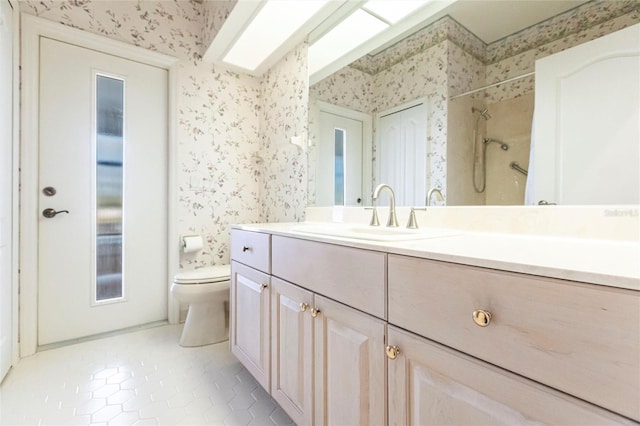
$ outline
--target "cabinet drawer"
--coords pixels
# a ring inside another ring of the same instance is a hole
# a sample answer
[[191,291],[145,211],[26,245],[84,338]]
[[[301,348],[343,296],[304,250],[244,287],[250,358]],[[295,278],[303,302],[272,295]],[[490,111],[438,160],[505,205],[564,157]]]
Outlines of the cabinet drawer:
[[[389,255],[388,263],[389,277],[389,322],[416,333],[632,418],[640,421],[640,292],[464,266],[402,256]],[[489,325],[483,328],[475,324],[471,314],[478,309],[489,311],[492,315]]]
[[378,317],[385,318],[385,274],[386,254],[382,253],[278,236],[272,236],[273,257],[272,262],[272,274],[293,283]]
[[271,261],[270,244],[271,235],[267,234],[241,230],[231,229],[231,259],[267,273],[271,272],[270,265]]

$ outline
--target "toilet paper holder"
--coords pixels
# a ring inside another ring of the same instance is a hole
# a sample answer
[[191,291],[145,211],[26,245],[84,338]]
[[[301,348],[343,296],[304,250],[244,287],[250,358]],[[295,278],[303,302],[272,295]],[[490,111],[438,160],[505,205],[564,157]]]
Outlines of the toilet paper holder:
[[203,240],[201,236],[193,234],[191,235],[185,235],[181,236],[181,246],[183,253],[191,253],[199,251],[203,248]]

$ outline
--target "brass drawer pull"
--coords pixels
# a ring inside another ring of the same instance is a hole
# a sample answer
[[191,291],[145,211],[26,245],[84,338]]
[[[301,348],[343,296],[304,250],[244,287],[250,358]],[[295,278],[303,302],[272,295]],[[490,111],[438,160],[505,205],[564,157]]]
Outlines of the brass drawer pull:
[[299,306],[300,308],[300,312],[304,312],[308,309],[309,305],[307,303],[301,302]]
[[491,321],[492,315],[490,312],[485,310],[479,309],[480,310],[475,310],[472,315],[474,321],[477,325],[481,327],[485,327],[489,325]]
[[389,359],[395,360],[399,354],[400,352],[400,348],[397,346],[386,346],[386,354]]

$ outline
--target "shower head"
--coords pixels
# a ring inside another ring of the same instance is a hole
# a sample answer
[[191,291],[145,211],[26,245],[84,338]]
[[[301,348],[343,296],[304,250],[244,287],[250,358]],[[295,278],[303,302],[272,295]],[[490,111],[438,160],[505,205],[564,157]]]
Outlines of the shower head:
[[487,108],[481,109],[483,110],[473,107],[472,108],[472,113],[478,112],[482,118],[483,117],[485,120],[489,120],[491,117],[492,116],[488,113],[488,109]]
[[495,143],[499,144],[502,150],[506,151],[509,149],[509,145],[503,142],[493,139],[489,138],[485,138],[483,141],[485,145],[488,145],[490,143]]

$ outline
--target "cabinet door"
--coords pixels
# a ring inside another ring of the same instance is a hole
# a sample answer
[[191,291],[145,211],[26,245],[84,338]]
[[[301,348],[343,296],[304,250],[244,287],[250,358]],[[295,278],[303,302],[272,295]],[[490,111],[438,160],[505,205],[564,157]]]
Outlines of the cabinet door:
[[271,395],[289,415],[295,423],[300,425],[311,424],[312,420],[312,329],[312,318],[310,314],[312,306],[312,293],[273,277],[271,289],[272,335],[272,350]]
[[540,424],[568,425],[589,424],[634,424],[629,421],[587,403],[515,375],[453,350],[393,327],[388,326],[388,344],[400,348],[397,357],[388,361],[389,425],[509,425]]
[[384,352],[385,322],[320,296],[314,295],[314,309],[319,311],[314,319],[314,425],[382,425],[386,423],[385,384],[385,356]]
[[270,277],[265,274],[237,262],[232,262],[232,272],[230,302],[230,344],[232,352],[263,387],[268,391],[270,387],[270,302],[269,295]]

